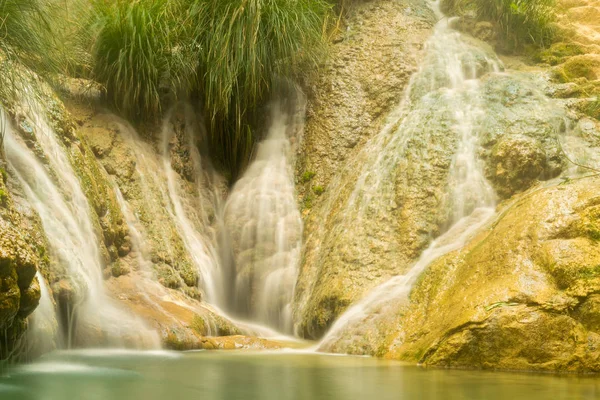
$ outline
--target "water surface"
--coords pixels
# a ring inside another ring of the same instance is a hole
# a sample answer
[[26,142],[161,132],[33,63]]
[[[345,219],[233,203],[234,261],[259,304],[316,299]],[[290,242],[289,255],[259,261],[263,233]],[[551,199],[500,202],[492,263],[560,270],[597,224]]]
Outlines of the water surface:
[[209,352],[179,353],[161,352],[89,351],[61,352],[46,356],[38,362],[10,369],[0,381],[0,400],[44,400],[81,400],[226,399],[263,400],[312,399],[365,399],[384,400],[391,399],[510,400],[563,399],[600,399],[600,378],[590,377],[428,369],[369,358],[290,353]]

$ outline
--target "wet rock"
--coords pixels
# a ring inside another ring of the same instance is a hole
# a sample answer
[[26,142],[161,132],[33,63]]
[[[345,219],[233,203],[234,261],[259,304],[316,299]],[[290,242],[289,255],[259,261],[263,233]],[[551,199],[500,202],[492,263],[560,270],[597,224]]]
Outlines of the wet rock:
[[[396,240],[391,238],[397,231],[398,222],[410,224],[420,213],[408,211],[411,206],[422,204],[412,192],[404,191],[397,196],[406,199],[402,212],[396,207],[395,215],[381,216],[374,211],[366,222],[356,220],[347,232],[334,223],[344,218],[343,199],[348,198],[364,161],[359,155],[367,142],[385,125],[387,116],[401,101],[404,90],[423,55],[423,44],[431,32],[435,17],[425,3],[410,1],[395,1],[379,0],[374,2],[355,2],[349,11],[346,23],[349,28],[344,35],[344,40],[335,46],[328,62],[308,94],[307,118],[304,137],[298,156],[296,179],[305,223],[305,251],[295,292],[294,316],[298,333],[308,337],[319,337],[339,314],[366,290],[402,268],[410,257],[426,242],[427,233],[404,235],[403,243],[410,242],[404,254],[396,258],[395,254],[402,253]],[[412,170],[404,176],[411,178],[421,173],[436,180],[439,176],[437,167],[427,171],[418,165],[403,162],[396,167],[398,175],[404,168]],[[376,203],[397,203],[396,195],[389,194]],[[426,226],[436,225],[438,214],[427,216]],[[331,214],[327,210],[330,196],[338,198]],[[448,162],[448,154],[441,155],[435,151],[441,163]],[[331,186],[341,174],[345,183]],[[426,202],[437,202],[438,198],[430,195]],[[441,137],[442,142],[454,139]],[[407,213],[405,219],[400,216],[401,212]],[[349,162],[354,168],[345,168]]]
[[498,194],[503,197],[507,198],[518,192],[526,190],[532,186],[538,178],[549,175],[548,166],[546,160],[546,156],[539,141],[535,139],[520,135],[513,135],[502,138],[492,149],[490,160],[489,175]]
[[600,261],[600,250],[597,239],[600,179],[592,178],[582,181],[525,193],[501,213],[489,230],[482,232],[465,248],[435,261],[423,275],[412,291],[408,308],[398,314],[386,315],[394,321],[382,328],[376,341],[380,347],[380,355],[432,365],[459,367],[583,372],[600,370],[600,345],[597,292],[600,288],[600,273],[597,266]]
[[40,287],[35,275],[38,269],[47,264],[41,259],[41,255],[45,250],[43,242],[37,243],[32,240],[34,231],[28,224],[25,218],[14,205],[13,198],[6,186],[7,179],[1,179],[0,184],[0,192],[4,196],[3,205],[0,209],[0,344],[0,360],[6,359],[11,353],[26,330],[26,319],[36,308],[40,299]]
[[203,338],[200,343],[200,349],[211,350],[273,350],[285,347],[282,343],[266,339],[253,337],[241,336],[230,336],[224,337]]

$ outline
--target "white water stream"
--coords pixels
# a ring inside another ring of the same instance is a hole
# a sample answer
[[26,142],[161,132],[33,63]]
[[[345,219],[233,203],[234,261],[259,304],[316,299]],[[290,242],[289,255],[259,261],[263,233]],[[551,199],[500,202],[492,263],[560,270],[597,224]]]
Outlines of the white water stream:
[[234,292],[235,308],[238,313],[286,332],[292,332],[292,316],[291,303],[298,271],[302,241],[302,222],[295,191],[292,166],[293,153],[292,144],[301,133],[302,127],[294,115],[290,115],[283,110],[281,104],[277,103],[272,106],[271,123],[266,139],[258,145],[256,157],[243,176],[235,185],[226,204],[225,211],[225,222],[231,237],[235,266],[235,283]]
[[[359,179],[349,203],[355,209],[358,202],[363,205],[359,210],[369,206],[370,202],[388,183],[386,170],[391,171],[407,149],[412,133],[422,129],[422,110],[432,106],[427,99],[432,93],[441,96],[443,107],[451,112],[453,123],[447,133],[457,135],[457,146],[450,168],[448,182],[452,208],[451,228],[431,243],[418,260],[405,274],[396,276],[371,290],[366,296],[343,313],[336,321],[317,347],[325,350],[342,338],[344,334],[359,327],[370,315],[379,314],[385,315],[386,306],[395,306],[406,301],[414,284],[419,276],[431,262],[444,255],[459,249],[494,216],[495,192],[486,179],[477,151],[486,111],[482,106],[482,85],[479,78],[486,74],[499,72],[501,68],[500,61],[487,55],[452,28],[448,19],[442,18],[435,28],[432,37],[427,41],[424,61],[419,71],[412,77],[406,92],[406,96],[389,124],[368,146],[370,152],[378,155],[371,168],[366,168]],[[394,138],[388,139],[393,127]],[[438,2],[436,6],[439,15]]]
[[42,275],[39,271],[35,274],[40,286],[40,298],[39,305],[32,314],[30,318],[30,324],[27,331],[28,345],[29,348],[28,353],[37,355],[46,353],[55,350],[60,347],[60,344],[63,339],[60,331],[54,304],[47,283]]
[[143,346],[159,346],[158,336],[147,330],[142,322],[120,309],[104,292],[102,273],[103,268],[98,245],[98,239],[91,222],[90,207],[64,149],[40,111],[28,107],[27,120],[23,124],[22,129],[26,134],[35,136],[38,151],[43,153],[44,164],[33,150],[28,147],[11,123],[7,124],[4,141],[5,152],[9,170],[17,179],[32,207],[37,211],[51,247],[51,251],[58,263],[66,268],[73,288],[72,292],[77,298],[73,300],[73,309],[63,311],[68,314],[63,328],[66,332],[66,344],[69,348],[81,330],[88,332],[96,331],[99,337],[91,340],[100,340],[109,345],[121,345],[126,337],[132,343],[137,342]]
[[234,305],[236,312],[285,332],[292,332],[292,314],[291,305],[302,245],[302,221],[295,192],[292,166],[293,152],[292,142],[301,135],[302,124],[295,115],[286,113],[281,103],[274,103],[272,107],[270,127],[266,139],[258,145],[256,157],[242,178],[236,183],[225,206],[225,223],[231,239],[235,268]]

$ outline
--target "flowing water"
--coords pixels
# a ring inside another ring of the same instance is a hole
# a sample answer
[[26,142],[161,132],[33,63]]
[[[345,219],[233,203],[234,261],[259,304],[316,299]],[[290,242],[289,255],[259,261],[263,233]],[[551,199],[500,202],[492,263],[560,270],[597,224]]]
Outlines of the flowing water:
[[28,354],[35,355],[40,355],[58,349],[63,340],[59,328],[54,302],[45,280],[39,270],[36,274],[40,287],[40,301],[38,306],[30,317],[28,330],[27,332]]
[[[223,283],[216,244],[216,234],[210,226],[204,204],[206,200],[201,195],[203,184],[209,192],[213,186],[204,179],[205,169],[201,164],[201,158],[194,141],[195,136],[194,123],[190,119],[189,113],[185,111],[186,119],[181,138],[177,137],[190,155],[192,166],[190,182],[185,182],[172,167],[173,159],[172,143],[176,135],[172,112],[165,117],[161,132],[158,156],[153,146],[141,139],[135,129],[124,121],[118,120],[120,134],[135,161],[135,171],[139,181],[139,197],[134,199],[125,199],[117,186],[117,197],[128,224],[134,244],[141,254],[138,263],[150,266],[152,255],[182,269],[183,257],[189,258],[199,278],[199,284],[208,302],[218,306],[224,302]],[[179,248],[175,241],[180,241],[185,249]],[[147,222],[150,227],[145,227],[140,218]],[[148,236],[149,228],[153,236],[152,241]],[[188,190],[198,190],[198,193],[189,193]],[[216,196],[208,201],[217,202]]]
[[398,400],[574,400],[593,399],[600,397],[600,382],[594,377],[560,376],[469,371],[433,370],[370,358],[286,353],[271,354],[265,353],[216,352],[178,353],[161,352],[141,353],[105,350],[50,354],[38,362],[13,369],[0,379],[0,397],[4,400],[153,400],[176,399],[231,400],[336,400],[359,399]]
[[[163,123],[161,147],[164,172],[166,176],[168,192],[171,206],[171,211],[188,252],[192,258],[199,272],[206,299],[209,303],[219,306],[223,306],[225,302],[224,283],[217,249],[215,248],[216,236],[208,237],[199,230],[210,226],[203,208],[202,200],[195,204],[186,205],[180,193],[181,189],[176,182],[177,172],[173,170],[171,157],[170,144],[175,134],[173,125],[170,121],[170,114]],[[191,119],[192,113],[186,108],[186,122],[184,132],[184,142],[190,154],[195,173],[194,179],[196,187],[206,183],[200,179],[200,174],[205,171],[201,163],[201,157],[194,140],[196,133],[194,129],[195,124]],[[200,227],[194,224],[189,217],[189,213],[198,213],[201,222]],[[199,206],[199,210],[194,209]]]
[[[459,249],[494,216],[495,192],[485,177],[483,165],[477,153],[481,136],[485,133],[486,112],[482,99],[483,86],[479,78],[489,73],[499,73],[502,67],[500,61],[471,43],[461,34],[451,28],[451,21],[443,17],[434,29],[434,33],[427,43],[425,59],[419,71],[412,77],[403,102],[395,113],[397,117],[367,147],[370,153],[378,154],[372,168],[365,168],[350,198],[349,204],[350,210],[362,210],[370,204],[378,193],[387,193],[385,186],[394,165],[407,150],[413,134],[420,131],[427,122],[422,117],[431,106],[430,99],[434,96],[439,99],[437,103],[449,116],[451,125],[447,127],[448,135],[457,135],[456,149],[449,168],[448,181],[449,202],[451,209],[450,228],[426,249],[415,264],[404,274],[397,276],[374,288],[361,300],[341,315],[321,342],[320,348],[327,349],[346,333],[361,326],[369,316],[380,314],[385,316],[387,311],[406,301],[417,278],[432,261],[448,253]],[[393,126],[394,138],[388,139]]]
[[236,183],[225,206],[225,223],[228,229],[234,254],[235,275],[234,294],[235,309],[238,313],[286,332],[292,332],[292,319],[291,303],[300,257],[302,234],[302,222],[295,191],[292,166],[293,144],[301,134],[302,126],[298,120],[303,120],[304,114],[300,111],[300,117],[293,113],[286,113],[281,104],[277,103],[272,106],[271,125],[265,140],[258,145],[256,157],[242,178]]
[[[91,209],[66,154],[53,131],[40,112],[31,107],[27,118],[21,122],[21,131],[36,138],[38,152],[42,152],[41,158],[27,146],[10,122],[5,132],[4,145],[9,170],[19,183],[32,207],[37,211],[50,244],[52,253],[56,258],[58,263],[67,269],[74,296],[78,296],[72,303],[72,309],[62,309],[63,317],[61,321],[65,335],[66,346],[71,346],[75,340],[89,340],[83,336],[91,336],[91,340],[108,345],[122,345],[126,337],[132,345],[159,346],[158,338],[154,333],[147,331],[142,323],[116,306],[106,295],[103,288],[102,267],[98,245],[98,238],[94,231],[90,215]],[[96,338],[92,332],[99,329],[101,333]]]

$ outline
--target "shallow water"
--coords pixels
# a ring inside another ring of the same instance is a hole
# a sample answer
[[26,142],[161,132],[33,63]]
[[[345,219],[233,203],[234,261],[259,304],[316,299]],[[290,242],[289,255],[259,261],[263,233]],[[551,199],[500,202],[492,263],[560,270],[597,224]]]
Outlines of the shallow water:
[[600,378],[588,377],[428,369],[369,358],[296,353],[206,352],[185,353],[113,351],[56,352],[33,364],[21,366],[8,371],[0,381],[0,399],[5,400],[39,399],[48,400],[79,400],[228,399],[260,400],[316,399],[419,399],[482,400],[591,399],[600,398]]

